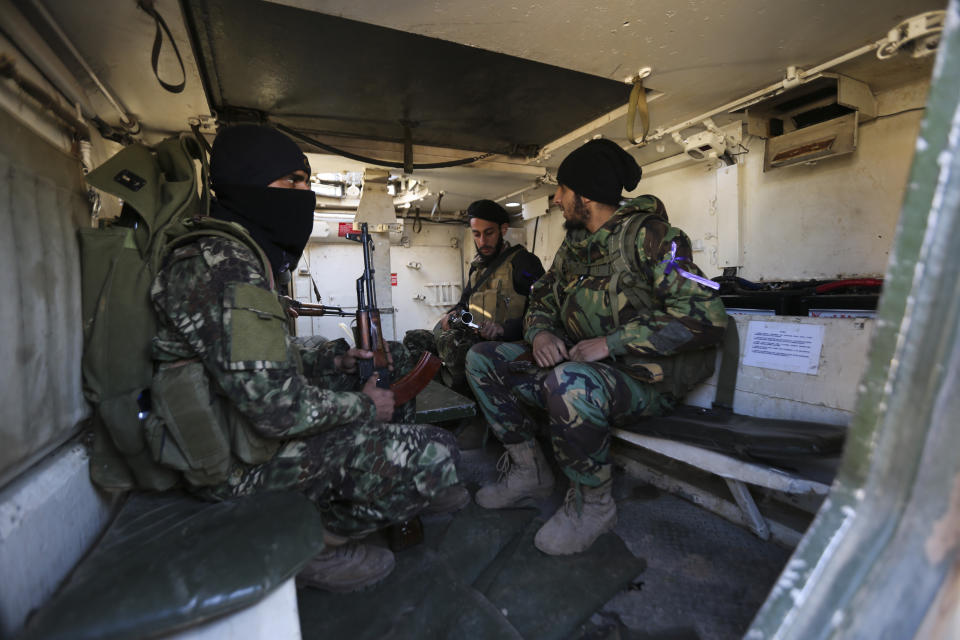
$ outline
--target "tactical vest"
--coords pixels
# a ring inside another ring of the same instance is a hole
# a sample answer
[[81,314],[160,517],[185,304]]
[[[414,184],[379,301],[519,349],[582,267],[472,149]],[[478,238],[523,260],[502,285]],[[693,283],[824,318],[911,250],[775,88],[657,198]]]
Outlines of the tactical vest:
[[[515,292],[513,284],[513,278],[514,270],[513,261],[522,249],[516,249],[513,256],[501,262],[492,274],[488,276],[470,296],[468,309],[473,316],[476,323],[487,322],[491,321],[502,325],[509,319],[522,317],[527,297]],[[471,279],[475,282],[482,272],[478,269]]]
[[[625,322],[650,314],[657,306],[653,293],[646,284],[640,270],[636,244],[637,235],[644,224],[653,218],[666,221],[653,210],[655,198],[651,197],[648,210],[632,210],[615,214],[617,221],[607,240],[607,252],[603,257],[588,264],[582,261],[573,250],[568,249],[566,239],[554,261],[553,295],[560,305],[560,318],[566,317],[569,299],[564,299],[563,291],[575,279],[588,276],[607,279],[606,300],[610,307],[615,330]],[[715,366],[716,348],[684,352],[671,356],[639,356],[631,354],[614,357],[615,365],[641,381],[651,384],[661,393],[670,395],[675,400],[681,399],[695,386],[712,375]],[[680,229],[671,226],[662,240],[667,246],[679,237],[685,237]],[[620,318],[623,307],[633,308],[628,317]]]
[[[90,464],[91,478],[101,487],[111,490],[147,489],[166,490],[184,478],[193,485],[215,484],[225,480],[232,455],[249,463],[263,462],[275,453],[277,444],[261,439],[245,420],[212,393],[202,363],[190,361],[155,371],[150,345],[157,331],[157,322],[148,291],[165,258],[173,248],[208,235],[226,236],[244,243],[259,256],[268,274],[271,268],[263,252],[241,226],[208,218],[191,218],[206,211],[208,204],[205,156],[194,139],[183,136],[165,140],[154,148],[130,144],[86,177],[90,185],[121,198],[129,207],[133,224],[79,229],[84,347],[82,362],[84,394],[94,407],[92,422],[94,441]],[[194,161],[202,160],[199,180]]]

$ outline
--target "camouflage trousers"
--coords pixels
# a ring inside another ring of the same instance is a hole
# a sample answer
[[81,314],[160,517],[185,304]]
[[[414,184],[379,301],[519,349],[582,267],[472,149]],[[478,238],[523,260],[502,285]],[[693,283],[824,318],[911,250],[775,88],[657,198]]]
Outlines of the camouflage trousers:
[[335,533],[345,535],[366,533],[391,524],[409,519],[424,509],[438,492],[459,482],[456,467],[460,456],[453,434],[434,426],[377,423],[369,425],[336,427],[317,436],[286,442],[272,459],[261,465],[236,465],[226,483],[202,489],[200,494],[217,500],[275,490],[299,490],[315,503],[323,515],[325,528]]
[[650,386],[638,381],[611,365],[599,362],[563,362],[550,369],[542,369],[528,361],[515,362],[519,356],[530,351],[524,343],[483,342],[472,348],[466,358],[467,378],[481,409],[495,436],[505,444],[516,444],[534,439],[540,426],[545,426],[557,462],[572,482],[595,487],[611,477],[609,455],[611,427],[643,416],[660,415],[670,408],[670,402]]
[[[271,460],[259,465],[248,465],[235,460],[226,483],[196,490],[201,496],[218,500],[272,490],[299,490],[315,503],[324,516],[324,524],[332,532],[343,535],[366,533],[391,524],[409,519],[424,509],[438,492],[459,482],[456,469],[460,454],[452,433],[438,427],[410,424],[376,423],[367,425],[345,425],[308,438],[285,442]],[[335,390],[358,390],[360,383],[355,375],[331,374],[310,378],[313,384]],[[407,351],[399,343],[389,343],[394,361],[394,372],[398,378],[412,368]],[[331,356],[346,350],[346,344],[308,345],[327,350]],[[412,423],[415,411],[414,400],[399,408]]]
[[470,348],[484,340],[477,332],[458,328],[443,330],[438,323],[434,330],[438,355],[444,363],[442,371],[443,380],[446,385],[455,389],[465,387],[467,383],[466,374],[466,356]]

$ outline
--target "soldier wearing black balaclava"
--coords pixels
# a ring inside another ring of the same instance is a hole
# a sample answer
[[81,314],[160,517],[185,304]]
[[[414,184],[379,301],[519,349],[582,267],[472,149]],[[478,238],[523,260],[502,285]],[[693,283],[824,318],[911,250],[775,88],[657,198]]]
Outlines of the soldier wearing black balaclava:
[[216,218],[241,224],[263,249],[270,261],[275,277],[280,278],[297,264],[309,239],[313,224],[315,196],[309,186],[310,167],[307,158],[292,140],[270,128],[251,125],[241,125],[224,129],[216,138],[211,156],[211,184],[216,196],[211,208],[211,215]]
[[[210,169],[216,196],[212,215],[233,225],[219,225],[221,233],[203,235],[172,250],[153,283],[151,297],[160,327],[152,348],[157,371],[151,389],[157,414],[183,418],[176,425],[180,438],[167,438],[156,461],[180,471],[185,488],[206,499],[220,500],[269,491],[299,491],[313,501],[324,517],[326,550],[313,559],[298,578],[301,583],[334,591],[351,591],[377,582],[391,572],[395,561],[389,549],[353,541],[377,529],[408,520],[427,508],[443,510],[462,505],[470,496],[458,485],[455,442],[448,432],[428,426],[384,423],[394,412],[393,392],[376,387],[375,376],[355,390],[357,360],[373,353],[356,349],[307,348],[289,335],[287,318],[274,286],[278,276],[295,266],[310,237],[315,196],[309,189],[309,167],[301,150],[284,134],[266,127],[240,126],[224,129],[214,142]],[[197,456],[183,455],[180,445],[200,440],[204,461],[217,462],[197,469]],[[151,422],[147,425],[160,433],[165,424]]]

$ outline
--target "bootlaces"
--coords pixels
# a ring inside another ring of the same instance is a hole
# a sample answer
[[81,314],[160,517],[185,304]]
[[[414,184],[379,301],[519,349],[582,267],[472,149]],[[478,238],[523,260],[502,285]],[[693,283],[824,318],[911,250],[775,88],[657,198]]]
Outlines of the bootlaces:
[[571,512],[571,508],[573,508],[577,516],[581,516],[583,511],[583,496],[578,483],[577,485],[569,487],[565,496],[563,506],[565,513],[570,514]]
[[499,473],[497,484],[505,483],[511,468],[511,459],[508,452],[505,451],[498,460],[496,465],[496,469]]

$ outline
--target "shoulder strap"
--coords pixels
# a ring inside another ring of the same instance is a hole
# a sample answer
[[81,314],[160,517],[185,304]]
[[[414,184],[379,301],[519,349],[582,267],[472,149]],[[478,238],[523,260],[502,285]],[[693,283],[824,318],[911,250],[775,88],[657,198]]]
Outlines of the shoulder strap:
[[510,247],[497,256],[492,262],[488,264],[485,271],[479,275],[476,283],[472,285],[468,285],[467,289],[464,293],[464,298],[468,300],[472,295],[503,263],[506,259],[517,252],[523,246],[518,244]]
[[214,236],[242,242],[257,256],[267,276],[271,289],[275,289],[272,267],[266,254],[251,236],[239,225],[214,218],[204,217],[186,221],[185,226],[189,231],[173,238],[164,245],[163,252],[165,256],[175,249],[190,243],[200,238]]
[[734,394],[738,371],[739,353],[739,337],[737,325],[733,316],[728,315],[728,321],[722,345],[721,362],[717,380],[717,388],[713,407],[733,412]]
[[630,304],[638,311],[652,306],[652,300],[646,288],[636,286],[640,271],[636,245],[636,238],[642,225],[655,213],[648,212],[629,215],[609,237],[608,252],[611,257],[612,272],[608,286],[614,329],[619,328],[619,311],[616,300],[621,278],[625,285],[622,289]]

